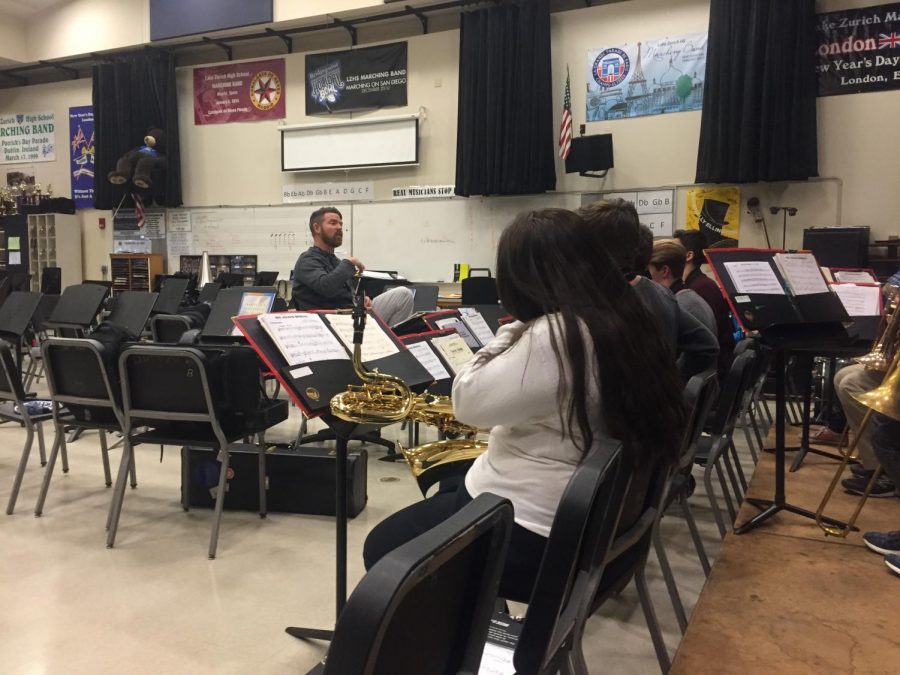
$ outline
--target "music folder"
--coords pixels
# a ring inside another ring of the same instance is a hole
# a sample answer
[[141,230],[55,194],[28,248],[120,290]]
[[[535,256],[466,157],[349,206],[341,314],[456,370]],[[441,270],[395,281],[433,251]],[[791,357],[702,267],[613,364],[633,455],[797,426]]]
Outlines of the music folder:
[[[309,418],[329,413],[331,398],[347,389],[350,384],[359,385],[362,381],[356,376],[352,363],[352,343],[347,340],[346,323],[343,319],[331,323],[328,316],[340,316],[352,320],[352,315],[334,310],[319,310],[307,312],[290,312],[234,317],[234,323],[273,374],[290,394],[294,401]],[[390,344],[394,351],[390,354],[362,362],[370,372],[374,370],[400,378],[415,392],[420,392],[433,382],[432,376],[378,317],[369,311],[362,343],[365,349],[367,339],[374,343],[376,334],[384,345]],[[289,362],[283,351],[263,325],[267,317],[287,317],[298,315],[317,318],[322,325],[317,329],[320,335],[332,336],[340,344],[340,352],[333,349],[329,352],[311,344],[306,352],[303,344],[295,345],[292,351],[294,363]],[[319,358],[318,354],[325,354],[325,358]],[[391,351],[389,346],[382,351]]]
[[840,338],[848,336],[843,324],[849,324],[851,319],[837,295],[830,290],[812,254],[788,252],[774,249],[723,248],[705,250],[706,257],[725,294],[735,316],[745,331],[758,331],[773,338],[809,336]]

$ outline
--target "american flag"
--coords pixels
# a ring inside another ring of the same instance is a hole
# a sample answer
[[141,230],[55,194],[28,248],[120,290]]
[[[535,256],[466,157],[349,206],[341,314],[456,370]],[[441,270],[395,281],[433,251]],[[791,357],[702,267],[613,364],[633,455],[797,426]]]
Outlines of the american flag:
[[132,197],[134,205],[134,209],[138,227],[143,230],[145,223],[145,216],[143,203],[140,195],[136,193],[132,193]]
[[563,111],[559,137],[559,157],[565,159],[569,154],[571,149],[572,135],[571,93],[569,72],[567,66],[567,76],[565,88]]
[[879,34],[878,49],[890,48],[895,48],[900,46],[900,34],[891,32],[891,34]]

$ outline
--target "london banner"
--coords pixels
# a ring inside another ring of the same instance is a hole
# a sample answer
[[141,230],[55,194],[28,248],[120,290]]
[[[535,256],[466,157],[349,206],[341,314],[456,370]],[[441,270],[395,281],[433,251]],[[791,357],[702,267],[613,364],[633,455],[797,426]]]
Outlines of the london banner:
[[822,96],[900,89],[900,2],[881,5],[819,14],[817,18],[817,53],[818,93]]
[[93,106],[69,107],[69,140],[71,183],[72,198],[75,203],[76,208],[93,208],[94,196],[94,176],[95,144]]
[[589,50],[587,54],[587,78],[586,121],[597,121],[701,109],[706,63],[707,33],[693,33]]
[[193,72],[194,98],[194,117],[196,125],[219,123],[281,119],[285,118],[285,59],[268,60],[228,64],[221,66],[195,68]]
[[351,50],[307,55],[305,62],[306,86],[306,115],[407,105],[407,42]]

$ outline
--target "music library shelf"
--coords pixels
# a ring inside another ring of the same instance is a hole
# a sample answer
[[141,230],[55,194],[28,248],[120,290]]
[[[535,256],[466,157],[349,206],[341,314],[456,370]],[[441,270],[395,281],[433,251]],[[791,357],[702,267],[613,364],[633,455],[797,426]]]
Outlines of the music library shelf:
[[164,273],[164,263],[162,254],[131,253],[133,254],[110,254],[110,267],[113,284],[113,293],[125,291],[151,291],[156,275]]
[[82,258],[81,225],[80,220],[77,216],[52,213],[28,214],[28,270],[31,275],[31,291],[40,291],[42,271],[47,267],[61,267],[62,288],[82,282]]

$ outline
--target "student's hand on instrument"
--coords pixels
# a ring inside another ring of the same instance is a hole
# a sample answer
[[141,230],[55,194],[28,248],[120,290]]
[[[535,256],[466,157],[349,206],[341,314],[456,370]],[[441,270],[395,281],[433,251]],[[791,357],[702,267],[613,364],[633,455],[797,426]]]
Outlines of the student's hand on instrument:
[[367,295],[366,294],[364,301],[364,306],[366,310],[368,310],[372,309],[373,303],[372,304],[372,299]]
[[347,256],[345,259],[355,266],[360,273],[365,270],[365,266],[359,259],[352,256]]

